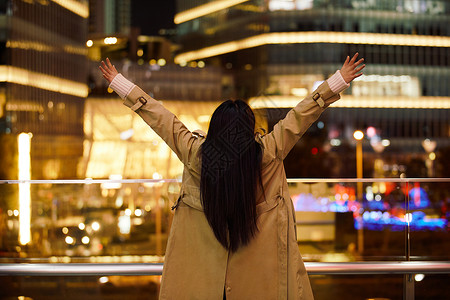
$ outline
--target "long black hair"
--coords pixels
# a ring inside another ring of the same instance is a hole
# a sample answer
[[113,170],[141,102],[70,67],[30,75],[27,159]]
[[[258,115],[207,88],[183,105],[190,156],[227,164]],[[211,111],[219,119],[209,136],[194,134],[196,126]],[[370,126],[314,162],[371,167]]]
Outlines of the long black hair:
[[250,107],[242,100],[227,100],[220,105],[212,115],[207,136],[201,150],[202,167],[201,172],[200,191],[201,199],[205,215],[218,241],[227,249],[234,252],[241,246],[247,245],[257,232],[256,215],[256,195],[259,182],[262,189],[261,172],[262,148],[255,140],[254,134],[255,126],[255,117]]

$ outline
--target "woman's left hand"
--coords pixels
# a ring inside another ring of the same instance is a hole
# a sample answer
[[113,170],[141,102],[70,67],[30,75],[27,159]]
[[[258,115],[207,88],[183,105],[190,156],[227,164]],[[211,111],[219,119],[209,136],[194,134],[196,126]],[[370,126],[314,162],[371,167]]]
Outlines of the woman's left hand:
[[[340,71],[343,78],[347,84],[351,82],[356,78],[362,75],[362,73],[357,73],[360,72],[365,66],[365,64],[362,64],[365,60],[362,58],[357,61],[356,60],[359,54],[360,53],[356,53],[351,59],[348,55]],[[359,66],[361,64],[363,65]]]
[[101,62],[101,66],[99,66],[99,68],[101,71],[104,78],[110,83],[112,82],[114,78],[118,73],[114,65],[112,65],[109,59],[110,58],[106,58],[106,65],[104,61]]

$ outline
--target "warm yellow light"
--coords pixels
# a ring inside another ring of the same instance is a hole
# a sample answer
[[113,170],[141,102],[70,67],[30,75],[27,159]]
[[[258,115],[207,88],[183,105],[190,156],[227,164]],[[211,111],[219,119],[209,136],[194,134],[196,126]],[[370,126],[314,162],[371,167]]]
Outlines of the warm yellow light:
[[91,226],[94,231],[98,231],[100,228],[100,224],[96,221],[92,223]]
[[141,55],[142,57],[144,53],[143,49],[138,49],[137,52],[137,56],[141,57]]
[[71,236],[67,236],[65,237],[65,241],[67,244],[71,244],[75,243],[74,237],[73,239]]
[[83,223],[79,223],[78,227],[80,230],[84,230],[85,228],[85,224]]
[[357,140],[362,140],[364,137],[364,133],[362,131],[358,130],[354,132],[353,137]]
[[52,0],[52,1],[65,8],[80,16],[84,18],[88,18],[89,16],[89,8],[87,2],[83,1],[84,2],[72,0]]
[[93,45],[93,41],[92,40],[88,40],[86,43],[87,48],[88,47],[92,47]]
[[157,64],[160,66],[165,66],[166,64],[166,60],[162,58],[160,59],[158,59]]
[[2,65],[0,68],[0,82],[9,82],[27,86],[30,86],[42,89],[71,95],[84,98],[88,96],[88,86],[82,83],[69,80],[58,77],[31,71],[24,69],[11,66]]
[[[359,96],[357,97],[343,94],[341,99],[332,104],[332,107],[357,108],[387,108],[432,109],[450,109],[450,97],[415,97],[393,96],[374,97],[370,96]],[[278,96],[274,95],[263,98],[249,98],[249,104],[253,109],[262,108],[288,108],[295,107],[302,98],[293,96]]]
[[[19,240],[20,244],[25,245],[29,243],[31,239],[31,204],[30,185],[29,181],[24,183],[19,183]],[[31,176],[31,158],[30,154],[31,146],[31,139],[32,135],[27,133],[22,133],[18,135],[18,180],[30,180]]]
[[197,60],[259,46],[273,44],[292,44],[315,43],[355,44],[384,45],[409,46],[442,47],[446,48],[450,46],[450,37],[397,34],[365,33],[355,32],[327,32],[283,32],[265,33],[240,40],[232,41],[207,47],[200,49],[179,54],[175,58],[175,63],[178,64],[183,61],[188,61]]
[[106,37],[104,40],[104,44],[108,45],[112,45],[117,43],[118,41],[119,40],[115,37]]
[[429,159],[433,161],[434,160],[436,159],[436,155],[435,152],[431,152],[429,155]]
[[236,5],[250,0],[216,0],[196,7],[179,13],[175,15],[174,22],[176,24],[178,24],[213,13]]
[[90,240],[88,236],[84,236],[81,241],[82,241],[83,244],[89,244]]
[[297,97],[304,97],[308,94],[308,90],[305,88],[292,88],[291,91],[292,95],[296,96]]

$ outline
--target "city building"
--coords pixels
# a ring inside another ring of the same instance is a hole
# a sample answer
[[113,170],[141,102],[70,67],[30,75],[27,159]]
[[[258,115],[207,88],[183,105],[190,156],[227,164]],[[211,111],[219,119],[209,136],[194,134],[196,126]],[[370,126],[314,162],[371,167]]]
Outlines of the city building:
[[85,44],[87,37],[87,20],[89,13],[87,1],[30,1],[8,0],[0,4],[0,70],[0,134],[2,153],[8,153],[0,158],[2,166],[0,173],[1,179],[52,179],[77,177],[77,167],[83,156],[83,142],[84,134],[83,127],[84,101],[88,94],[87,77],[88,69]]
[[[448,1],[425,1],[415,0],[393,1],[344,0],[336,1],[314,0],[268,0],[191,1],[179,0],[175,20],[180,48],[174,62],[182,65],[202,59],[208,65],[218,65],[232,78],[235,86],[234,97],[247,99],[253,108],[261,110],[267,116],[269,127],[281,118],[302,97],[306,95],[341,66],[347,56],[359,51],[367,64],[364,75],[353,83],[351,88],[345,91],[341,100],[334,104],[311,129],[307,137],[300,141],[288,159],[288,177],[355,177],[355,141],[352,135],[355,130],[363,130],[367,134],[363,140],[364,156],[364,176],[399,176],[418,177],[444,175],[431,168],[444,160],[450,146],[450,91],[448,85],[450,81],[450,5]],[[381,157],[385,160],[380,169],[375,167],[375,161]],[[435,147],[425,149],[421,144],[429,142]],[[419,168],[413,167],[415,161],[421,161]],[[308,162],[318,167],[310,169]],[[371,135],[367,136],[368,127]]]
[[[233,88],[223,89],[223,72],[219,66],[207,66],[200,60],[182,66],[174,64],[173,55],[179,46],[165,36],[149,36],[140,34],[141,28],[131,26],[130,19],[132,14],[130,1],[90,1],[89,35],[86,45],[88,50],[89,66],[89,84],[90,92],[86,102],[84,122],[85,136],[84,148],[85,154],[79,169],[85,178],[156,178],[172,178],[180,176],[182,172],[182,164],[174,158],[172,152],[148,126],[142,119],[124,106],[121,100],[108,86],[98,69],[100,62],[108,58],[124,76],[137,84],[156,99],[164,102],[165,106],[174,113],[192,130],[200,129],[206,132],[210,116],[222,98],[223,94],[230,93]],[[116,26],[109,26],[110,22]]]

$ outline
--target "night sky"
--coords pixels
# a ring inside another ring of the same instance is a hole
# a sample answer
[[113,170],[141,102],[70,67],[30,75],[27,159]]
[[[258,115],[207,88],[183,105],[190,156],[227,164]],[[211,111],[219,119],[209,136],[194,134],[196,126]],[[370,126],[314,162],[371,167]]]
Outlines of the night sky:
[[176,0],[132,0],[132,16],[131,25],[134,27],[141,27],[141,34],[146,35],[158,35],[159,29],[171,29],[175,28],[173,20],[175,14]]

